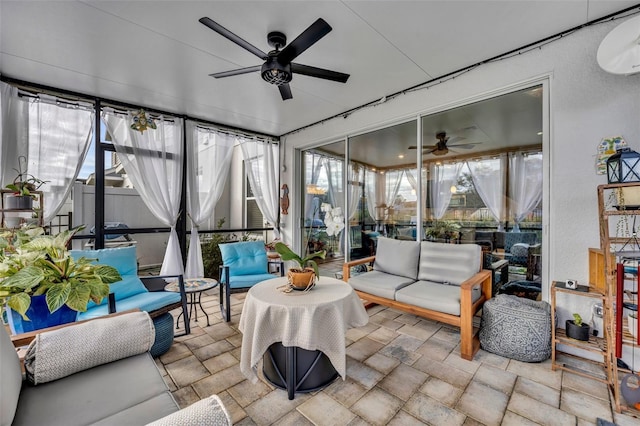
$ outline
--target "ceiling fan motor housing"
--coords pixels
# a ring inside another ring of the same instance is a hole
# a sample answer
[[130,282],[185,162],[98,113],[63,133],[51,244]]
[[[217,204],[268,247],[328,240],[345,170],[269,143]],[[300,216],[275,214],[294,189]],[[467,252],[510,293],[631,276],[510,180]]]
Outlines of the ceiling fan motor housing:
[[283,84],[289,83],[292,79],[291,67],[290,64],[283,65],[277,61],[277,57],[274,55],[278,51],[271,51],[266,61],[262,66],[261,71],[261,77],[267,82],[279,86]]

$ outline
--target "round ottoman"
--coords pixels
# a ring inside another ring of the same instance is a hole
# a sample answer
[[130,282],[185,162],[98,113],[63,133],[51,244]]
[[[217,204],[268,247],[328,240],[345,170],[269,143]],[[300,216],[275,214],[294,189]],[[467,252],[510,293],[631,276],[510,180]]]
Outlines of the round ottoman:
[[481,326],[479,336],[482,349],[501,356],[525,362],[538,362],[548,359],[551,355],[551,309],[549,303],[542,301],[535,301],[510,295],[501,294],[489,300],[483,305]]
[[166,313],[153,319],[155,330],[155,341],[150,350],[151,355],[155,358],[167,352],[173,343],[174,334],[174,330],[173,326],[174,322],[173,316],[169,313]]

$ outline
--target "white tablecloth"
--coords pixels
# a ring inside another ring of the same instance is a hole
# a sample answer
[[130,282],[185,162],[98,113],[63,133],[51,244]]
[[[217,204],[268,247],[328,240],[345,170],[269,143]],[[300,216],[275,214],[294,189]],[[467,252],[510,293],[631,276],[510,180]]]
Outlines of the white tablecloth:
[[270,345],[279,341],[285,346],[295,346],[308,350],[320,350],[327,356],[338,373],[344,380],[346,373],[345,331],[349,328],[367,325],[369,317],[361,301],[351,287],[345,282],[327,277],[321,277],[315,287],[309,292],[294,291],[287,294],[281,292],[278,287],[286,284],[286,276],[261,282],[250,289],[245,301],[240,320],[239,327],[243,335],[240,366],[243,374],[255,384],[257,380],[257,365]]

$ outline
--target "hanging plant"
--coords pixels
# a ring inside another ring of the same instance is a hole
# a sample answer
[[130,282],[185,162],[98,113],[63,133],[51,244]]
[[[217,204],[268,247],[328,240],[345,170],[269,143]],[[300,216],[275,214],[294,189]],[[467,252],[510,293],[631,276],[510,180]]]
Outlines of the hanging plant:
[[154,120],[152,118],[148,118],[144,110],[140,109],[133,117],[133,123],[130,127],[134,130],[139,131],[142,133],[146,130],[150,128],[151,129],[156,129],[157,127]]

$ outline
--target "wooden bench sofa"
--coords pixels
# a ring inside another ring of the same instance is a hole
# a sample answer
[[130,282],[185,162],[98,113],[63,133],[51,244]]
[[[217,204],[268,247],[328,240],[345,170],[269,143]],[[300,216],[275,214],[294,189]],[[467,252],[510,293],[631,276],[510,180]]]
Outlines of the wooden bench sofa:
[[[449,244],[423,241],[423,242],[378,238],[377,255],[345,263],[343,267],[343,280],[349,283],[360,297],[367,302],[383,305],[454,326],[459,327],[461,343],[460,348],[462,358],[472,360],[480,346],[477,329],[473,324],[473,318],[483,305],[492,295],[492,278],[491,271],[482,269],[482,259],[481,246],[474,244]],[[373,270],[351,277],[351,269],[354,265],[373,263]]]

